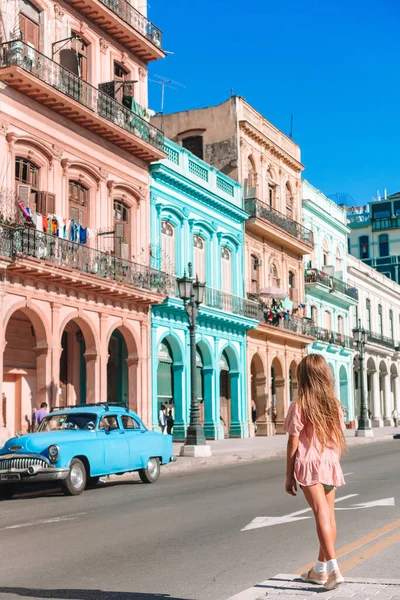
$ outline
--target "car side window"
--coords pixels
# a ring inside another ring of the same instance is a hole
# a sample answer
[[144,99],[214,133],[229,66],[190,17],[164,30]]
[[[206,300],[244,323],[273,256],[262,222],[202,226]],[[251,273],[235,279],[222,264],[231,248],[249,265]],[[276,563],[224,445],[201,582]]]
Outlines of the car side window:
[[107,427],[111,430],[119,429],[119,426],[117,417],[113,415],[107,415],[102,417],[102,419],[100,423],[100,429],[104,429],[104,426],[109,426]]
[[123,428],[129,430],[135,429],[139,429],[140,427],[137,421],[130,416],[126,415],[122,415],[122,420]]

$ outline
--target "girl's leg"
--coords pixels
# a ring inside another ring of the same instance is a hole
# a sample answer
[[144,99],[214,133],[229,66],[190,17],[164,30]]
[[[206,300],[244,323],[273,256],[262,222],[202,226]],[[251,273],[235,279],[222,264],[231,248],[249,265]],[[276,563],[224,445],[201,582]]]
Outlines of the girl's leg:
[[322,484],[316,484],[316,485],[304,487],[302,488],[307,501],[314,514],[316,525],[317,533],[321,548],[324,558],[324,562],[335,558],[335,543],[336,527],[332,527],[331,513],[331,509]]
[[[328,504],[330,517],[331,526],[333,531],[333,542],[336,543],[336,532],[337,532],[335,515],[334,511],[335,501],[335,495],[336,489],[330,490],[324,490],[326,499]],[[326,563],[328,559],[326,558],[321,546],[320,546],[318,558],[319,561]]]

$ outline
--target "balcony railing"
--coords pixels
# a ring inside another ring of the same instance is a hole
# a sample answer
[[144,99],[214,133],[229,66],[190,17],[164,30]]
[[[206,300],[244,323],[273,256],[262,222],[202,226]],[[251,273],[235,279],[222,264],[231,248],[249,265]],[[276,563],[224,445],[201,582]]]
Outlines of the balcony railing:
[[323,328],[316,327],[315,332],[316,338],[321,341],[331,344],[349,348],[352,347],[351,341],[350,337],[338,332],[334,332]]
[[372,230],[377,231],[389,229],[400,229],[400,216],[392,216],[392,217],[380,219],[376,219],[372,220]]
[[6,42],[0,46],[0,68],[15,66],[24,70],[55,89],[79,103],[91,111],[138,138],[150,144],[159,150],[164,151],[164,137],[161,131],[103,92],[86,82],[70,71],[28,45],[20,41]]
[[358,290],[352,285],[335,278],[328,274],[320,270],[316,269],[307,269],[305,275],[305,284],[312,284],[319,283],[329,288],[331,292],[339,292],[355,300],[358,300]]
[[368,341],[372,343],[378,344],[385,347],[392,349],[396,347],[397,345],[394,340],[394,339],[380,334],[369,331],[368,334]]
[[251,301],[241,297],[228,294],[224,292],[207,287],[204,301],[204,305],[208,307],[218,309],[225,312],[234,314],[257,320],[260,318],[260,306],[258,302]]
[[294,220],[266,204],[256,198],[247,198],[245,201],[245,210],[252,216],[259,217],[267,220],[272,224],[280,228],[296,238],[313,247],[314,241],[313,232]]
[[0,225],[0,255],[14,260],[19,257],[33,258],[63,269],[70,269],[143,290],[167,295],[174,286],[174,280],[167,274],[149,267],[121,259],[111,254],[105,253],[68,240],[48,235],[29,228],[14,228]]
[[270,311],[266,308],[265,313],[260,305],[260,321],[264,322],[274,327],[295,333],[312,337],[316,337],[315,333],[316,329],[313,321],[309,319],[298,317],[294,315],[287,315],[287,317],[282,318],[276,317],[271,320],[266,317]]
[[141,34],[158,48],[162,48],[162,31],[137,10],[128,2],[125,0],[100,0],[100,2],[108,8],[126,23]]

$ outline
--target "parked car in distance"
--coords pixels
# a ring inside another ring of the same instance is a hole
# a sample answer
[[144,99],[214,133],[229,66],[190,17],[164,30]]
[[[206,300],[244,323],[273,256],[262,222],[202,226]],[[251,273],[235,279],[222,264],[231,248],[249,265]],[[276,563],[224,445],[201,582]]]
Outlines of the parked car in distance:
[[143,483],[153,483],[158,480],[160,473],[160,466],[176,460],[172,452],[172,437],[148,430],[138,416],[126,407],[119,404],[104,403],[102,404],[88,404],[54,408],[41,422],[37,432],[9,439],[0,452],[0,497],[4,499],[11,498],[22,484],[41,482],[55,482],[59,484],[66,495],[80,495],[86,487],[96,485],[101,476],[137,471]]

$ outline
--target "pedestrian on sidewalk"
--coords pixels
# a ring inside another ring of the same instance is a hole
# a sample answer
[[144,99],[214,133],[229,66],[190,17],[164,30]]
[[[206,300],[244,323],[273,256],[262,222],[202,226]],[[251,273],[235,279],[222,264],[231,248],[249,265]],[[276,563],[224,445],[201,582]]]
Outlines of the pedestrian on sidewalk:
[[314,567],[300,577],[303,581],[324,586],[328,590],[336,589],[344,580],[338,566],[335,553],[336,525],[334,511],[335,489],[345,483],[339,459],[346,444],[344,433],[345,427],[342,408],[339,401],[335,396],[333,379],[327,363],[322,355],[311,354],[302,359],[297,369],[298,391],[298,400],[291,403],[285,422],[285,430],[289,435],[287,450],[286,492],[295,497],[299,485],[314,514],[318,538],[320,545],[318,559]]
[[396,409],[395,408],[392,412],[392,418],[394,423],[394,427],[397,427],[398,425],[398,414]]
[[166,414],[166,408],[164,404],[162,404],[159,413],[158,418],[158,422],[161,429],[161,433],[164,434],[166,427],[167,423]]
[[33,426],[35,432],[38,428],[43,419],[49,414],[47,410],[48,406],[46,402],[42,402],[40,406],[40,409],[36,410],[34,414],[34,419]]
[[169,410],[168,415],[166,418],[167,434],[172,435],[173,425],[174,425],[174,421],[172,413],[172,410]]

